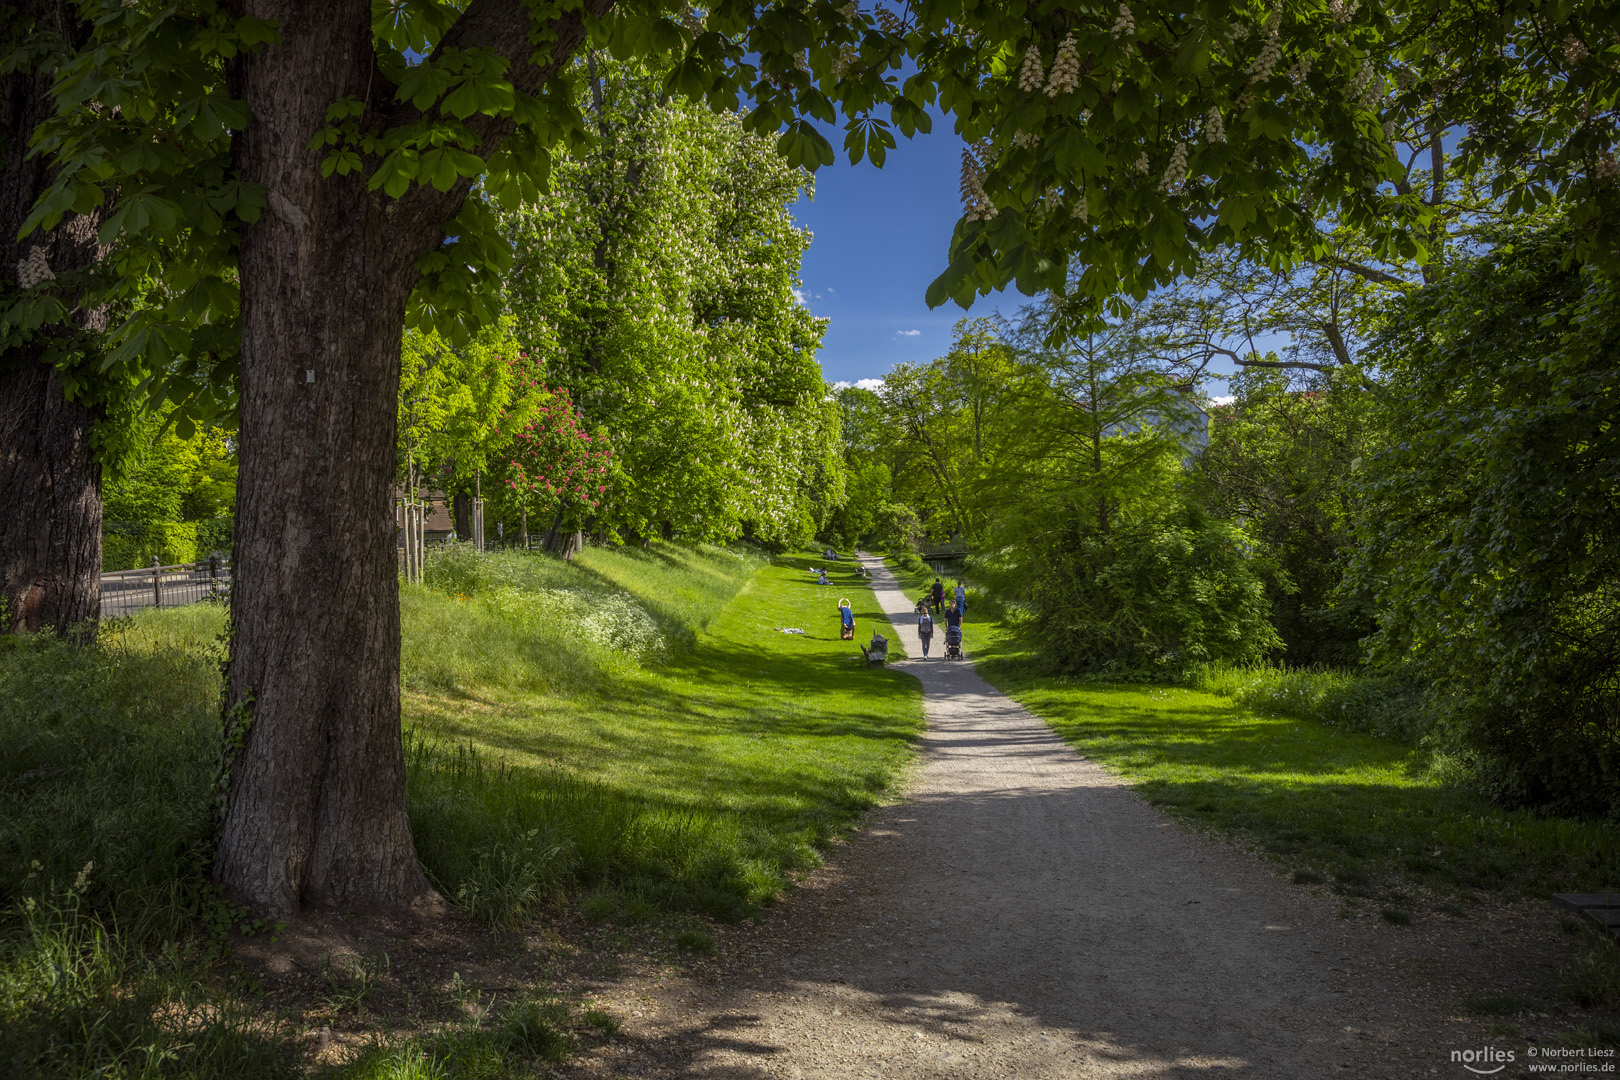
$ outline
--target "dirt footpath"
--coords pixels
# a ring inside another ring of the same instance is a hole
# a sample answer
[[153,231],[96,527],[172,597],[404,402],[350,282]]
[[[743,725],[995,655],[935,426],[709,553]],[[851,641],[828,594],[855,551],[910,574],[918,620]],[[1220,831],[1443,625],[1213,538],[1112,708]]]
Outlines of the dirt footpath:
[[[1436,985],[1441,970],[1471,982],[1554,962],[1536,946],[1550,919],[1536,909],[1509,913],[1496,929],[1464,927],[1442,941],[1335,915],[1336,901],[1287,884],[1248,854],[1184,830],[1059,740],[1045,725],[983,681],[969,664],[934,659],[903,662],[925,687],[928,728],[924,757],[905,802],[878,812],[861,835],[760,925],[724,935],[720,961],[644,982],[615,1001],[630,1023],[616,1047],[578,1068],[583,1076],[886,1078],[1266,1077],[1271,1078],[1465,1076],[1448,1053],[1484,1041],[1478,1022],[1444,1015],[1467,986]],[[872,561],[876,590],[912,657],[921,655],[907,602],[880,561]]]

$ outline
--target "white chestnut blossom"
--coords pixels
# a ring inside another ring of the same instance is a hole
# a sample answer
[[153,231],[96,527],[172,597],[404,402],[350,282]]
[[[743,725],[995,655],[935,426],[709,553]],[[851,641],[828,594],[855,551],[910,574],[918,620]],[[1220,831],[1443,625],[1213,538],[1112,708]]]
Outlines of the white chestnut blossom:
[[49,267],[46,249],[42,246],[33,246],[26,257],[18,262],[18,284],[23,289],[30,289],[41,282],[54,279],[55,275]]
[[1289,69],[1287,73],[1289,79],[1295,83],[1303,83],[1311,70],[1312,62],[1310,55],[1300,55]]
[[1090,222],[1088,201],[1083,190],[1075,196],[1073,208],[1071,210],[1071,216],[1084,224]]
[[1027,93],[1038,91],[1041,87],[1044,80],[1043,62],[1038,46],[1032,42],[1027,49],[1020,74],[1019,85],[1020,90]]
[[1071,31],[1060,45],[1049,75],[1046,90],[1049,97],[1053,99],[1075,90],[1079,81],[1079,62],[1077,45]]
[[1565,36],[1563,44],[1563,52],[1567,63],[1573,66],[1578,65],[1590,56],[1590,50],[1583,42],[1572,34]]
[[1269,78],[1281,57],[1280,36],[1281,10],[1274,9],[1265,26],[1266,37],[1260,53],[1249,65],[1248,72],[1256,82]]
[[1620,175],[1620,164],[1611,154],[1605,154],[1599,158],[1595,170],[1596,177],[1605,180],[1611,180]]
[[1012,140],[1014,147],[1025,148],[1032,147],[1038,145],[1040,141],[1039,137],[1033,133],[1027,132],[1021,130],[1014,133]]
[[1125,3],[1120,3],[1118,10],[1118,16],[1112,30],[1113,35],[1117,37],[1134,35],[1136,27],[1133,14]]
[[1178,142],[1174,149],[1169,163],[1161,179],[1160,190],[1168,193],[1175,193],[1180,191],[1186,179],[1188,151],[1186,144]]
[[984,168],[970,149],[962,151],[960,185],[960,193],[964,208],[964,216],[968,221],[989,220],[997,215],[997,210],[983,189]]
[[1348,23],[1360,5],[1358,0],[1330,0],[1328,7],[1329,14],[1338,23]]
[[1224,142],[1226,138],[1226,133],[1222,116],[1218,108],[1212,106],[1206,115],[1204,127],[1204,136],[1207,143],[1214,144]]

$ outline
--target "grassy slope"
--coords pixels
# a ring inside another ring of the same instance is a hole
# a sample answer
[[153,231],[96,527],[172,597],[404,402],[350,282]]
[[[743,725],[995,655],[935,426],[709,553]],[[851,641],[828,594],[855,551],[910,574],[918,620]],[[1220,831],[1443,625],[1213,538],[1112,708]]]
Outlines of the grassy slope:
[[[1041,717],[1081,752],[1129,780],[1151,801],[1198,825],[1234,835],[1293,868],[1299,881],[1330,880],[1345,895],[1404,904],[1413,885],[1450,895],[1499,890],[1510,894],[1612,888],[1620,878],[1620,830],[1600,823],[1541,818],[1527,812],[1508,812],[1443,780],[1430,769],[1427,755],[1409,745],[1308,721],[1257,715],[1228,698],[1181,687],[1068,680],[1037,673],[1030,650],[1005,622],[973,624],[974,600],[969,594],[969,650],[987,679]],[[922,579],[905,574],[903,584],[917,592]]]
[[[916,682],[895,672],[870,672],[857,662],[854,646],[838,639],[836,599],[850,597],[863,631],[878,614],[874,596],[846,570],[834,571],[835,587],[814,586],[807,557],[781,558],[757,571],[730,603],[718,612],[689,567],[670,566],[666,557],[625,550],[591,552],[584,569],[637,595],[664,622],[708,624],[692,647],[645,668],[619,667],[568,693],[490,685],[413,691],[407,695],[407,717],[434,748],[413,754],[414,828],[429,871],[451,892],[468,885],[496,898],[485,910],[493,917],[520,908],[557,886],[579,884],[612,890],[613,902],[635,909],[666,906],[731,917],[767,900],[782,888],[787,873],[814,861],[816,847],[880,799],[893,781],[922,722]],[[548,853],[549,878],[528,883],[501,869],[514,849]],[[442,784],[470,790],[479,801],[441,799]],[[447,743],[470,748],[494,770],[442,749]],[[484,848],[464,843],[469,829],[490,839]],[[779,634],[777,626],[802,627],[804,635]]]

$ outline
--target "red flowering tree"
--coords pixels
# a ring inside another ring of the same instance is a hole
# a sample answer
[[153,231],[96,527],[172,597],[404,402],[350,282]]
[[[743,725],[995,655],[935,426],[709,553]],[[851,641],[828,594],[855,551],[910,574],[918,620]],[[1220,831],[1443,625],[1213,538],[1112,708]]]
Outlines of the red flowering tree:
[[539,396],[507,447],[507,486],[523,509],[552,514],[552,530],[565,521],[571,533],[587,512],[599,508],[615,460],[606,434],[588,432],[566,389],[535,384]]

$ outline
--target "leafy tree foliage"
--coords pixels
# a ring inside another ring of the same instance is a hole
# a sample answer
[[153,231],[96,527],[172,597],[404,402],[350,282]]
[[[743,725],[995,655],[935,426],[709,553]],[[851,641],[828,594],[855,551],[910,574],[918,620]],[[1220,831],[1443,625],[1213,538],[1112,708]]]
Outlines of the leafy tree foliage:
[[1451,732],[1501,799],[1564,811],[1620,814],[1620,612],[1614,589],[1620,574],[1620,450],[1613,422],[1620,393],[1613,357],[1620,342],[1620,296],[1590,265],[1568,259],[1576,240],[1573,226],[1509,233],[1494,250],[1414,296],[1392,321],[1379,349],[1379,364],[1388,374],[1388,431],[1382,446],[1365,457],[1357,482],[1365,541],[1358,570],[1378,607],[1374,659],[1407,662],[1425,677],[1451,713]]
[[231,551],[237,468],[233,436],[219,428],[202,428],[183,440],[161,414],[149,414],[124,430],[133,431],[137,447],[120,461],[119,471],[109,474],[102,491],[104,516],[103,569],[118,570],[150,565],[155,556],[166,564],[194,561],[216,550]]
[[796,302],[800,261],[810,236],[792,222],[788,209],[809,183],[805,174],[783,163],[770,141],[745,132],[739,118],[659,98],[657,78],[635,67],[592,58],[581,102],[599,136],[594,150],[557,162],[546,197],[501,217],[516,254],[506,298],[520,334],[553,380],[567,388],[588,424],[607,433],[617,461],[590,526],[626,536],[677,534],[708,540],[746,534],[768,545],[808,543],[844,498],[843,464],[837,453],[837,415],[815,359],[825,325]]
[[1262,556],[1257,563],[1265,579],[1272,620],[1281,640],[1281,658],[1293,664],[1357,665],[1362,659],[1361,640],[1374,630],[1366,598],[1341,588],[1354,550],[1359,507],[1350,486],[1353,467],[1371,448],[1377,418],[1376,397],[1353,371],[1339,368],[1305,377],[1274,369],[1252,369],[1231,380],[1232,401],[1212,409],[1210,443],[1195,461],[1194,497],[1216,517],[1243,524]]

